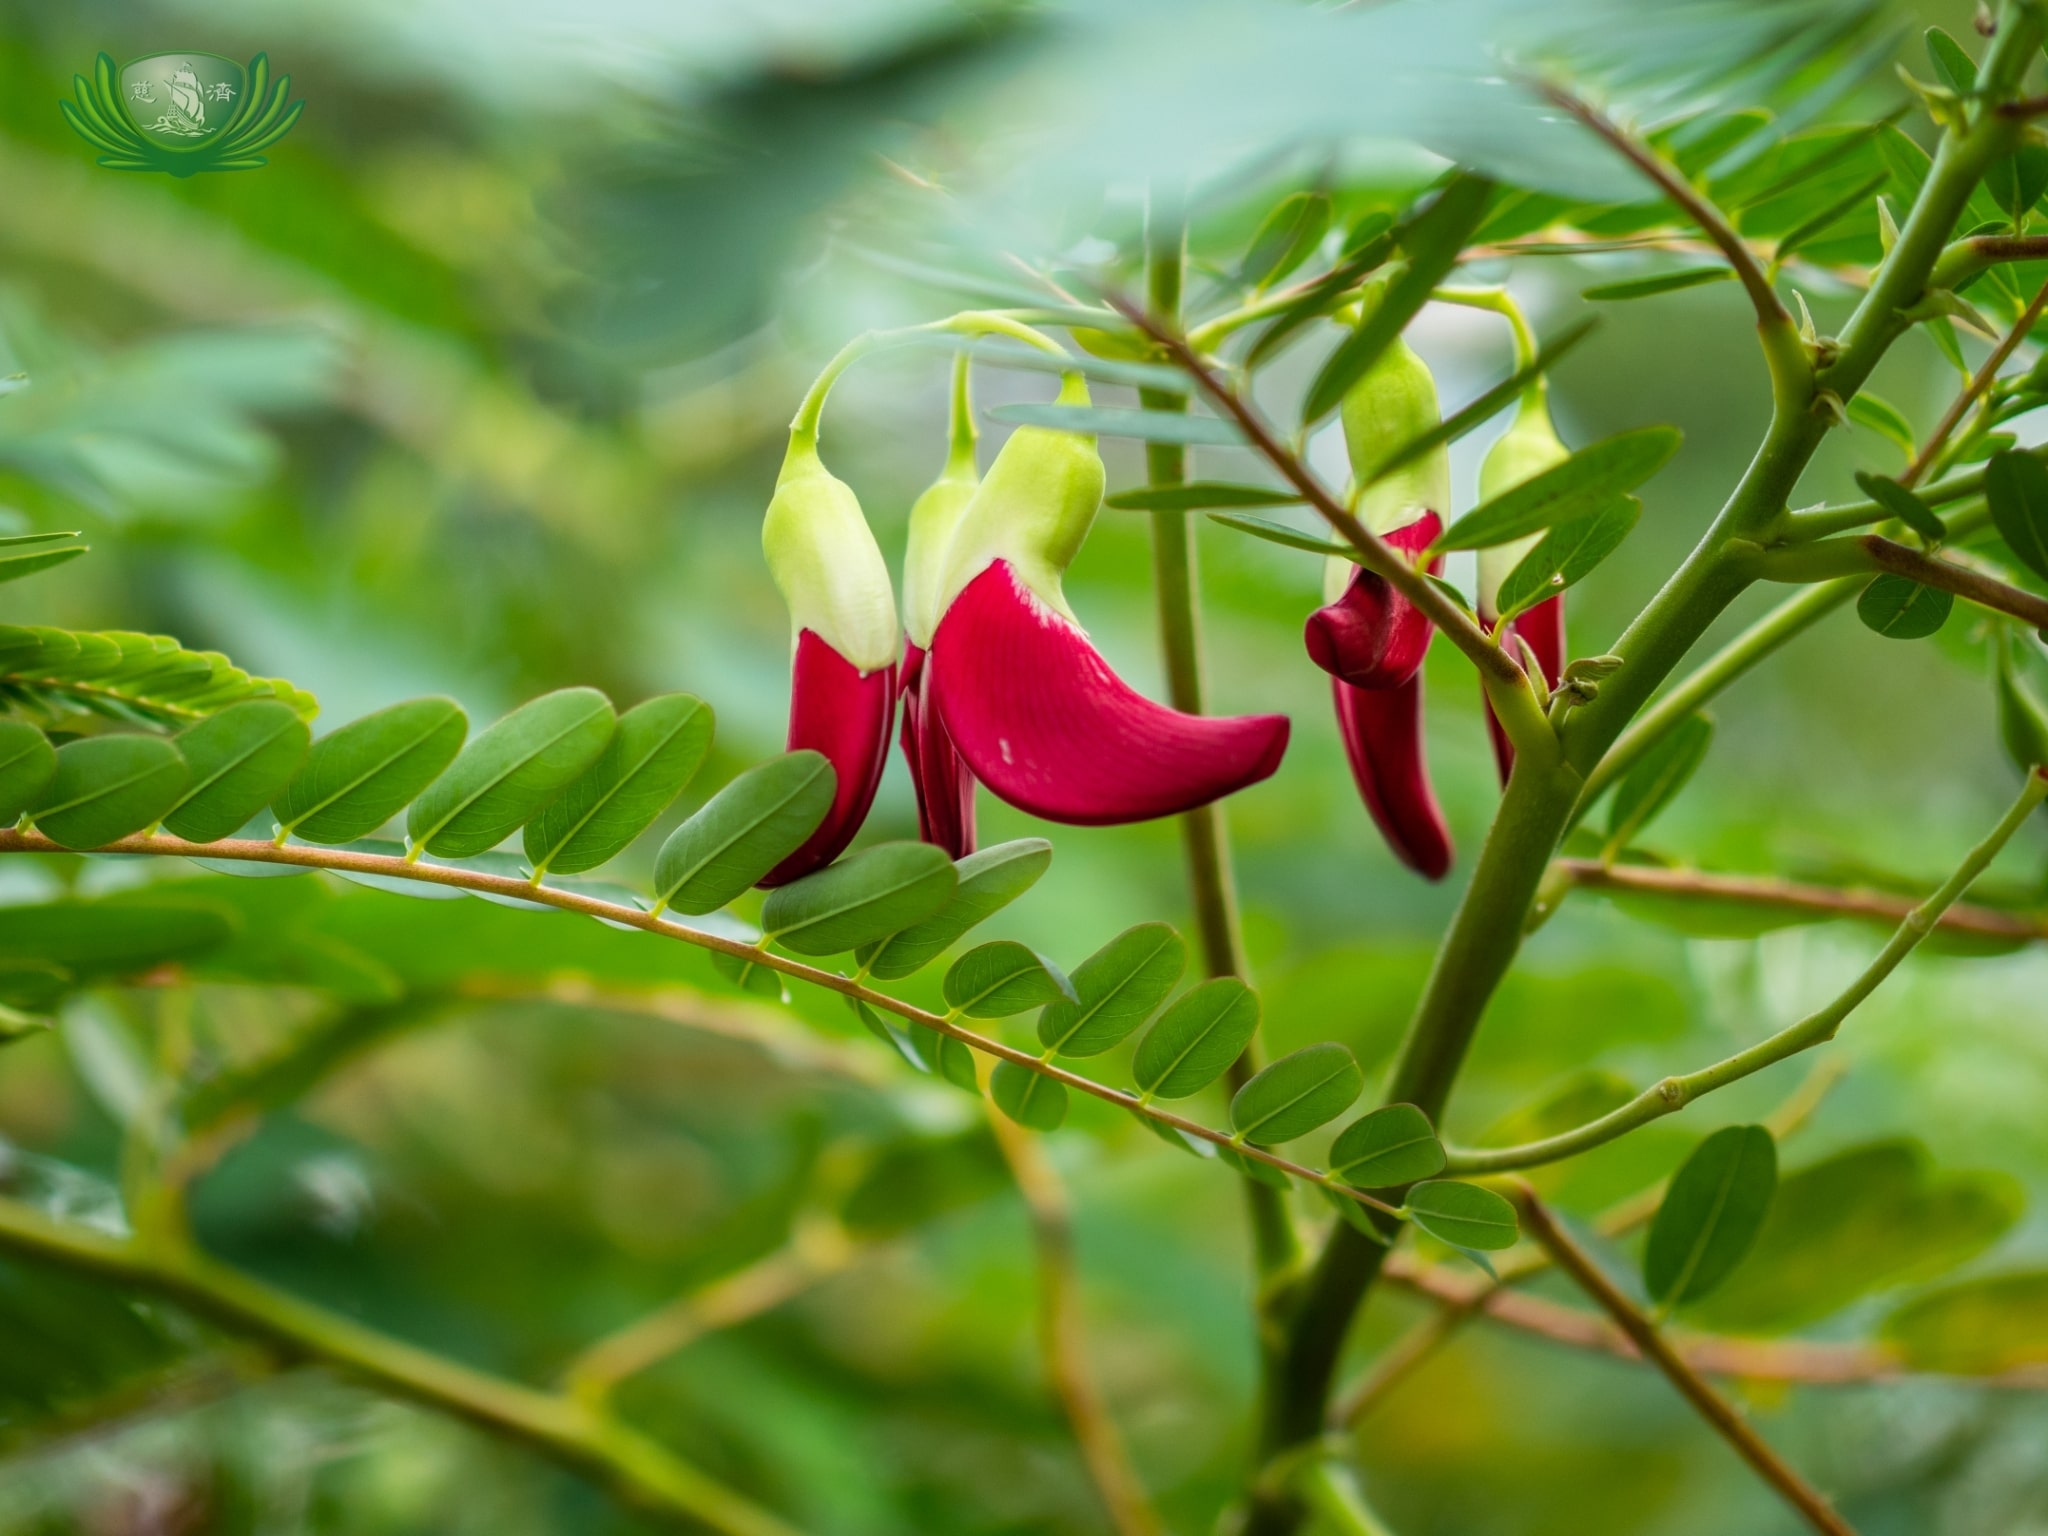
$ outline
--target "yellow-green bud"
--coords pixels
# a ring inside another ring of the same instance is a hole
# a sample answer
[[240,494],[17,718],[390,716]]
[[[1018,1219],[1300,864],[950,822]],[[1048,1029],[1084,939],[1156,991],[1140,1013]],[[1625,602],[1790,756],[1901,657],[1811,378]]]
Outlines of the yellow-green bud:
[[964,352],[956,361],[950,420],[950,446],[948,460],[939,478],[915,501],[910,512],[904,562],[904,600],[906,629],[913,644],[928,648],[942,613],[941,599],[948,555],[966,510],[980,482],[976,451],[976,434],[968,385],[968,358]]
[[793,429],[788,450],[763,524],[763,550],[772,575],[792,615],[792,640],[807,628],[865,674],[891,664],[898,658],[900,635],[893,590],[886,565],[851,487],[825,470],[812,432]]
[[1360,518],[1373,532],[1383,534],[1413,521],[1429,510],[1447,518],[1450,500],[1449,459],[1446,448],[1438,446],[1374,483],[1367,483],[1387,455],[1440,424],[1437,390],[1428,367],[1403,338],[1396,338],[1342,399],[1339,415],[1355,482],[1365,486],[1356,509]]
[[[1555,432],[1540,383],[1523,396],[1514,421],[1488,451],[1479,472],[1479,496],[1482,504],[1564,461],[1570,454]],[[1511,542],[1480,550],[1477,555],[1479,605],[1482,616],[1491,616],[1500,584],[1543,536],[1539,532]]]
[[[995,560],[1006,560],[1025,586],[1062,616],[1078,624],[1062,593],[1061,577],[1091,528],[1103,494],[1106,477],[1094,435],[1036,426],[1021,426],[1012,433],[965,507],[947,555],[935,613],[942,614],[955,597]],[[1057,403],[1085,407],[1091,398],[1080,374],[1065,374]]]

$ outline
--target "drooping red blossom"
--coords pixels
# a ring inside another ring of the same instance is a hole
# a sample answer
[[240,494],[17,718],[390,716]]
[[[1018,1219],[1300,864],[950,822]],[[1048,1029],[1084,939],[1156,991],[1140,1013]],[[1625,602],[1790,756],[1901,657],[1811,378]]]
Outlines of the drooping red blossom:
[[[1345,589],[1338,599],[1313,613],[1304,626],[1308,653],[1320,668],[1358,688],[1391,687],[1413,675],[1422,662],[1434,633],[1430,620],[1380,575],[1355,566]],[[1384,536],[1386,543],[1406,555],[1426,549],[1441,532],[1442,522],[1435,512],[1430,512]],[[1441,573],[1441,557],[1430,565],[1431,574]]]
[[1355,782],[1368,809],[1391,849],[1405,864],[1431,880],[1441,879],[1451,867],[1453,852],[1448,830],[1428,777],[1422,729],[1423,679],[1418,668],[1402,684],[1372,689],[1355,687],[1334,676],[1331,684],[1342,738]]
[[900,741],[911,776],[917,803],[920,839],[944,849],[956,860],[974,852],[976,845],[976,778],[959,754],[932,700],[925,662],[926,652],[914,642],[907,644],[900,685],[903,708]]
[[1286,716],[1205,717],[1185,714],[1144,698],[1120,679],[1073,622],[1034,595],[1004,559],[996,559],[951,599],[923,667],[924,685],[958,753],[975,775],[1004,801],[1049,820],[1078,825],[1116,824],[1178,814],[1269,777],[1279,765],[1290,733]]
[[[1549,687],[1555,689],[1560,680],[1565,660],[1564,596],[1561,592],[1512,619],[1501,639],[1513,655],[1519,648],[1512,644],[1516,636],[1528,642]],[[1514,749],[1498,719],[1490,700],[1485,700],[1485,716],[1500,778],[1505,783],[1514,765]],[[1482,618],[1491,623],[1491,617],[1482,613]]]
[[792,694],[786,749],[812,749],[824,755],[836,771],[836,791],[825,819],[807,841],[759,881],[764,888],[786,884],[828,864],[852,841],[871,807],[885,765],[893,725],[897,668],[894,663],[863,673],[811,629],[799,633],[792,670]]

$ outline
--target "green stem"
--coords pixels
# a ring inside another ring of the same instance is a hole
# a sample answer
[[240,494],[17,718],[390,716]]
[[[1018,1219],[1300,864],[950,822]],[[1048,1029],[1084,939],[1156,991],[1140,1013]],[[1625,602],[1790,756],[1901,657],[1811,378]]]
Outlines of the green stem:
[[1832,1039],[1846,1017],[1873,993],[1940,922],[1942,916],[1967,890],[2048,794],[2048,776],[2038,769],[1991,833],[1971,850],[1953,874],[1906,916],[1882,950],[1848,988],[1826,1006],[1741,1052],[1692,1073],[1667,1077],[1611,1113],[1567,1132],[1521,1145],[1497,1149],[1449,1151],[1448,1171],[1454,1174],[1492,1174],[1541,1165],[1584,1152],[1685,1107],[1698,1098]]
[[[1562,759],[1531,760],[1519,740],[1517,764],[1472,880],[1447,933],[1391,1075],[1388,1098],[1412,1101],[1438,1120],[1486,1005],[1513,960],[1548,861],[1594,766],[1688,651],[1747,584],[1744,562],[1725,551],[1730,540],[1763,538],[1782,520],[1792,491],[1834,417],[1813,399],[1816,386],[1849,400],[1906,324],[1898,313],[1920,297],[1946,238],[1987,165],[2016,141],[2017,125],[1986,108],[1966,131],[1946,134],[1904,228],[1846,328],[1831,367],[1816,381],[1799,342],[1767,287],[1749,283],[1772,380],[1773,418],[1761,449],[1705,537],[1612,649],[1626,661],[1559,730]],[[1268,1460],[1284,1458],[1321,1432],[1328,1395],[1349,1324],[1381,1268],[1385,1250],[1344,1223],[1334,1232],[1308,1284],[1286,1347],[1286,1379],[1260,1432]],[[2043,38],[2043,20],[2030,5],[2008,3],[1982,77],[1994,92],[2009,92]],[[1305,1518],[1299,1497],[1256,1496],[1244,1536],[1292,1536]],[[1688,208],[1714,238],[1713,212],[1690,193]],[[1734,239],[1725,251],[1742,272],[1747,251]],[[1614,141],[1640,165],[1648,157],[1615,133]],[[1590,121],[1598,116],[1568,97],[1560,103]],[[1669,168],[1643,165],[1664,186]]]
[[[1160,510],[1152,516],[1154,582],[1169,698],[1174,708],[1193,715],[1204,712],[1204,686],[1192,513]],[[1213,802],[1182,815],[1180,821],[1189,889],[1204,972],[1211,977],[1247,975],[1223,805]],[[1259,1272],[1268,1285],[1293,1271],[1301,1255],[1285,1193],[1246,1179],[1245,1191]],[[1184,268],[1183,232],[1177,227],[1157,234],[1147,260],[1148,308],[1152,314],[1178,326]],[[1145,446],[1148,486],[1177,486],[1186,482],[1187,453],[1184,445],[1150,442]],[[1150,411],[1186,411],[1185,395],[1140,390],[1141,405]],[[1259,1066],[1255,1044],[1231,1068],[1228,1081],[1233,1089],[1249,1079]]]
[[51,1218],[22,1202],[0,1198],[0,1248],[165,1297],[239,1334],[262,1340],[293,1356],[314,1360],[362,1377],[376,1386],[506,1435],[614,1488],[630,1502],[680,1523],[734,1536],[796,1536],[792,1528],[631,1429],[564,1397],[488,1375],[288,1295],[193,1251],[170,1255]]

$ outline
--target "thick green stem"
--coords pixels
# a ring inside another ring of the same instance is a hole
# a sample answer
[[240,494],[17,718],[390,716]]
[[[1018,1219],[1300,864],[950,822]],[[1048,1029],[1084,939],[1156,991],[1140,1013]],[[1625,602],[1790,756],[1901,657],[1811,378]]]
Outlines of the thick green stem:
[[[1546,867],[1590,772],[1708,626],[1748,584],[1743,560],[1725,550],[1730,540],[1768,540],[1785,517],[1788,499],[1834,415],[1817,388],[1846,403],[1909,322],[1901,313],[1922,296],[1931,271],[1986,165],[2012,148],[2019,127],[1986,102],[1966,130],[1946,134],[1905,226],[1846,329],[1829,367],[1815,378],[1772,295],[1753,291],[1773,387],[1773,419],[1766,439],[1724,509],[1680,569],[1612,648],[1625,662],[1559,729],[1560,759],[1525,763],[1523,748],[1474,876],[1452,922],[1390,1078],[1389,1099],[1407,1099],[1438,1118],[1488,1002],[1514,956]],[[1285,1458],[1322,1431],[1327,1398],[1350,1322],[1381,1267],[1385,1250],[1342,1224],[1331,1239],[1308,1285],[1286,1348],[1286,1378],[1261,1432],[1268,1458]],[[2043,21],[2031,5],[2008,4],[1981,77],[1994,97],[2010,93],[2042,39]],[[1299,1498],[1268,1495],[1254,1500],[1246,1536],[1292,1536],[1306,1515]]]
[[2048,778],[2038,769],[1991,833],[1975,847],[1942,885],[1906,915],[1887,944],[1852,984],[1826,1006],[1741,1052],[1692,1073],[1667,1077],[1612,1112],[1572,1130],[1534,1142],[1497,1149],[1451,1151],[1448,1168],[1454,1174],[1492,1174],[1541,1165],[1584,1152],[1681,1109],[1702,1096],[1832,1039],[1842,1023],[1939,924],[1944,913],[1963,895],[2048,794]]

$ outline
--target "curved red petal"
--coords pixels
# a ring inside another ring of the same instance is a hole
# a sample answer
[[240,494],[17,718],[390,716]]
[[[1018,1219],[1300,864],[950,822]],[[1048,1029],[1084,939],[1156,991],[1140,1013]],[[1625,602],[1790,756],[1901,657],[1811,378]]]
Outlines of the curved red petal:
[[1353,775],[1366,805],[1390,847],[1403,862],[1431,880],[1441,879],[1452,866],[1452,848],[1448,830],[1428,777],[1422,732],[1423,681],[1419,672],[1395,688],[1359,689],[1333,678],[1332,688],[1340,729]]
[[837,778],[835,798],[824,820],[808,840],[758,882],[763,888],[784,885],[831,862],[851,842],[871,807],[886,761],[894,715],[897,667],[893,664],[864,674],[815,633],[806,629],[800,633],[792,670],[792,694],[787,744],[789,751],[808,749],[820,752],[831,762]]
[[[1561,676],[1565,658],[1564,597],[1561,592],[1523,613],[1509,623],[1512,635],[1528,642],[1550,688],[1555,689]],[[1514,751],[1488,700],[1485,705],[1486,718],[1500,779],[1505,783],[1513,767]]]
[[[1434,633],[1432,622],[1382,577],[1358,567],[1340,598],[1313,613],[1306,622],[1304,636],[1310,659],[1333,676],[1358,688],[1386,688],[1406,681],[1420,667]],[[1395,549],[1412,554],[1425,548],[1441,533],[1441,520],[1432,512],[1384,536]],[[1441,557],[1430,565],[1431,574],[1441,573]]]
[[913,643],[908,645],[902,671],[903,714],[900,735],[901,748],[910,772],[917,801],[920,839],[945,850],[957,860],[974,851],[976,844],[975,778],[955,749],[925,685],[924,650]]
[[1080,825],[1120,824],[1185,812],[1266,778],[1279,766],[1290,732],[1286,716],[1207,717],[1184,714],[1144,698],[1119,679],[1076,626],[1038,601],[999,559],[956,596],[937,629],[924,671],[937,713],[969,769],[1002,800],[1044,819]]

